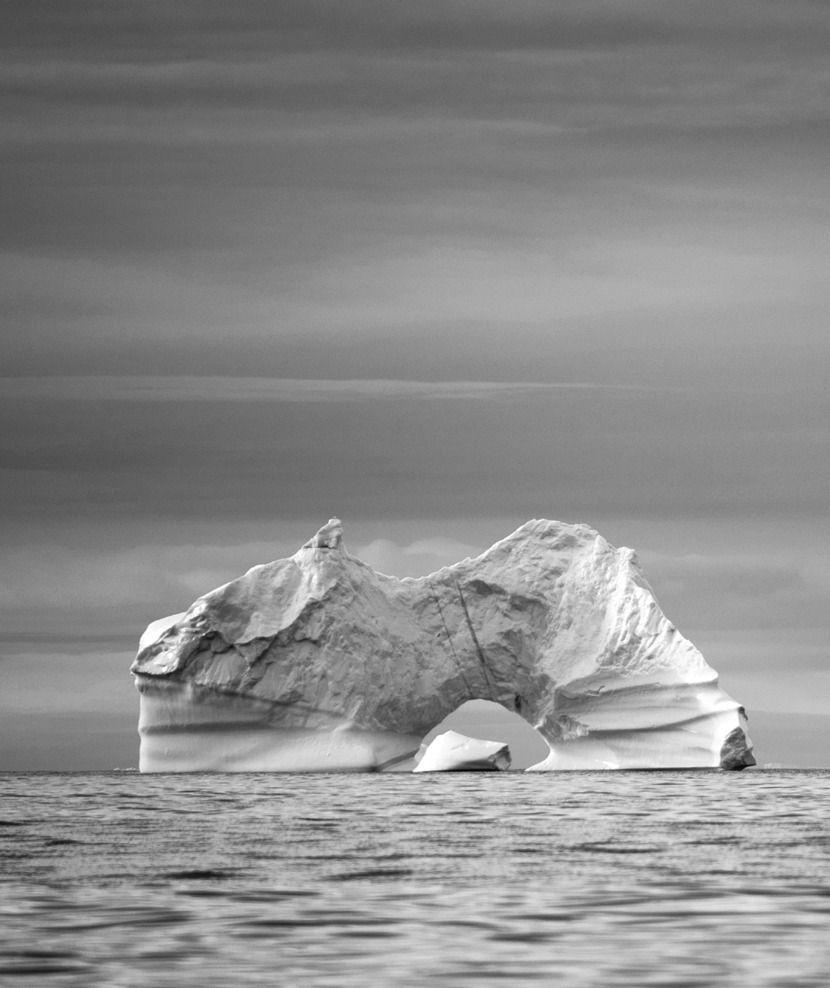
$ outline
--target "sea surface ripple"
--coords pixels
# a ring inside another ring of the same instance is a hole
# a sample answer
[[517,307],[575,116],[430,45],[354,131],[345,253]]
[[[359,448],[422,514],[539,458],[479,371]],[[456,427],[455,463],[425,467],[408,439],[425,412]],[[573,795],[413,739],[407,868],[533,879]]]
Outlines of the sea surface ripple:
[[703,772],[384,775],[139,775],[132,773],[0,774],[0,985],[16,986],[142,986],[417,986],[432,985],[703,986],[822,986],[830,985],[830,771],[755,771],[740,773]]

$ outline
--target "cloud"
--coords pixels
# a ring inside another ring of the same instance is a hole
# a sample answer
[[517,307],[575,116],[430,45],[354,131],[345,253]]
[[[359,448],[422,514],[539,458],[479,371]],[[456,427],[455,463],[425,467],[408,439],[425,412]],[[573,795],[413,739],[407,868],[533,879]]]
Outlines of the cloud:
[[121,551],[87,552],[60,546],[36,545],[4,550],[0,556],[0,613],[37,610],[86,611],[102,608],[123,608],[132,617],[134,611],[146,611],[148,621],[186,608],[200,595],[237,577],[254,565],[293,554],[298,547],[279,543],[224,546],[140,546]]
[[[83,333],[110,340],[115,335],[129,335],[129,328],[143,326],[144,335],[169,337],[169,320],[176,319],[180,333],[202,335],[227,335],[228,320],[260,318],[271,308],[267,296],[255,293],[246,294],[241,287],[228,285],[217,271],[213,279],[202,272],[172,271],[156,259],[139,261],[105,257],[67,256],[57,252],[50,256],[19,251],[1,251],[0,266],[6,298],[18,314],[27,303],[39,317],[45,313],[59,319],[64,312],[64,321]],[[41,327],[28,324],[28,330],[37,332]]]
[[[683,518],[708,512],[749,515],[785,509],[792,515],[821,510],[826,501],[828,470],[827,397],[819,390],[734,391],[652,389],[514,386],[396,385],[382,398],[373,382],[363,387],[322,384],[315,400],[203,400],[212,394],[237,399],[245,382],[224,379],[212,393],[196,382],[188,400],[0,400],[0,498],[5,516],[295,518],[339,516],[360,519],[482,517],[590,516],[595,512]],[[94,380],[69,383],[97,399],[101,391]],[[142,381],[131,397],[159,396]],[[123,382],[104,379],[101,388],[118,394]],[[172,398],[184,394],[173,380]]]
[[278,362],[287,335],[344,336],[370,328],[401,337],[442,321],[555,322],[640,316],[647,307],[676,327],[683,313],[713,308],[732,327],[747,305],[815,299],[827,264],[821,212],[826,202],[823,125],[828,71],[820,40],[827,14],[816,4],[690,4],[616,3],[280,4],[206,5],[196,19],[189,4],[171,1],[130,16],[123,5],[75,4],[14,4],[0,52],[0,79],[9,98],[2,124],[9,150],[2,230],[6,330],[34,363],[87,343],[104,354],[143,343],[156,346],[155,371],[184,343],[227,342],[213,369],[225,366],[241,340],[268,340]]
[[335,402],[371,399],[446,400],[492,399],[567,391],[649,391],[682,392],[689,389],[675,387],[651,388],[635,385],[611,385],[575,382],[557,383],[526,382],[448,381],[436,382],[380,379],[316,380],[205,376],[102,376],[0,378],[0,399],[13,400],[110,401],[230,401]]
[[314,0],[274,5],[247,3],[230,11],[205,3],[195,19],[188,4],[172,0],[167,4],[146,4],[139,18],[116,6],[105,11],[98,6],[38,4],[37,21],[18,3],[17,16],[6,19],[0,76],[18,109],[35,99],[52,108],[117,106],[123,111],[186,105],[188,113],[231,106],[235,110],[277,105],[294,111],[335,110],[341,115],[359,115],[368,109],[416,112],[442,111],[454,116],[572,114],[584,123],[652,122],[661,111],[666,121],[752,119],[760,121],[820,115],[820,100],[805,72],[816,74],[827,51],[828,14],[820,5],[792,0],[785,5],[730,2],[682,5],[645,2],[459,2],[408,4],[352,2],[345,6]]
[[695,555],[673,556],[650,552],[640,553],[643,569],[665,611],[682,627],[703,628],[738,628],[742,629],[824,627],[830,606],[830,554],[817,548],[814,552],[786,554]]
[[748,708],[751,734],[753,733],[754,711],[759,710],[827,714],[830,710],[830,654],[826,627],[806,628],[767,628],[709,629],[698,631],[691,637],[708,662],[719,674],[722,687]]
[[380,538],[354,549],[354,554],[378,571],[399,578],[424,576],[469,557],[475,557],[481,554],[486,547],[473,545],[444,537],[417,540],[405,546],[399,546],[392,540]]
[[[826,6],[805,0],[759,4],[750,0],[702,0],[689,4],[656,4],[651,0],[561,0],[554,4],[540,0],[446,0],[440,3],[390,4],[382,0],[353,0],[347,6],[320,0],[282,0],[277,8],[267,0],[253,0],[232,9],[219,0],[204,0],[195,19],[191,4],[177,0],[145,3],[139,17],[117,5],[75,4],[69,9],[61,0],[44,0],[37,5],[37,34],[33,38],[26,0],[12,0],[7,18],[4,49],[29,54],[70,47],[85,55],[98,55],[102,49],[126,57],[143,56],[161,61],[197,51],[209,54],[229,50],[250,56],[263,51],[312,50],[324,47],[336,50],[501,49],[640,47],[658,44],[790,42],[826,44],[826,38],[815,38],[828,23]],[[151,30],[153,45],[146,42]]]
[[[68,716],[80,711],[94,721],[96,714],[112,715],[118,713],[137,717],[138,697],[132,685],[129,669],[133,656],[133,652],[93,651],[72,655],[59,651],[41,651],[4,655],[0,660],[3,688],[0,700],[0,719],[11,714],[49,714]],[[50,725],[44,723],[44,732],[50,732]]]
[[375,324],[399,325],[409,320],[431,324],[440,320],[488,320],[549,323],[553,312],[561,320],[670,310],[677,311],[787,301],[797,296],[801,303],[822,301],[828,251],[819,244],[783,250],[769,246],[752,252],[726,244],[697,244],[663,236],[662,241],[617,235],[605,238],[588,238],[561,257],[550,244],[539,250],[526,243],[522,251],[492,243],[446,245],[380,258],[339,259],[319,265],[315,273],[316,291],[312,299],[305,292],[291,292],[297,319],[324,325],[336,322],[356,328]]

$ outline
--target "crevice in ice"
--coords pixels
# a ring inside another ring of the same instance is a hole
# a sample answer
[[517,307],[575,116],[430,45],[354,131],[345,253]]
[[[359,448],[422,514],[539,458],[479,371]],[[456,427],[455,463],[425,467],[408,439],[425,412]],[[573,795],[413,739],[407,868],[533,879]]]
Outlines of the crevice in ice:
[[474,629],[468,608],[459,584],[457,578],[453,575],[453,580],[472,640],[482,667],[484,679],[489,691],[489,699],[495,700],[494,687],[489,674],[487,663],[477,636]]
[[432,597],[440,617],[449,646],[455,660],[459,673],[468,693],[472,696],[473,692],[471,685],[467,679],[464,671],[464,667],[456,650],[453,641],[438,595],[429,577],[426,577],[426,583],[430,589]]

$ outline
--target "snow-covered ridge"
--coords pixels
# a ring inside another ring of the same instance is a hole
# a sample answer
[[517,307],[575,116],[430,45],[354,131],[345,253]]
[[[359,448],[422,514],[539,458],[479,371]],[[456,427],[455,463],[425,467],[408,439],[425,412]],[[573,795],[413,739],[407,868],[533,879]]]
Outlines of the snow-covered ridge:
[[631,549],[615,549],[588,526],[532,520],[482,554],[422,578],[400,580],[377,573],[345,550],[340,522],[333,519],[292,557],[256,567],[238,579],[199,598],[185,614],[150,625],[132,669],[141,695],[141,767],[143,771],[232,770],[374,770],[407,765],[425,734],[467,699],[491,699],[522,715],[548,742],[551,755],[534,769],[586,768],[739,767],[753,763],[743,708],[719,689],[716,673],[662,613]]

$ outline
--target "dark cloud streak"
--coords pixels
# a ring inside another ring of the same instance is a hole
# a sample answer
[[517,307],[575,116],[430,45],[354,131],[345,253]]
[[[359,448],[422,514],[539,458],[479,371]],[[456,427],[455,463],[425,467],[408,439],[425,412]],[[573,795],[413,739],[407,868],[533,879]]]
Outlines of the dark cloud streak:
[[[29,52],[62,51],[68,46],[94,57],[104,51],[151,59],[183,57],[233,51],[250,56],[264,52],[325,47],[340,50],[408,50],[413,48],[502,50],[552,48],[565,49],[676,44],[712,44],[729,46],[766,43],[826,46],[830,16],[825,5],[807,0],[728,0],[693,0],[680,4],[640,0],[589,0],[558,0],[554,3],[534,0],[424,0],[416,4],[390,4],[381,0],[353,0],[346,4],[320,0],[250,0],[232,8],[220,0],[146,0],[139,4],[114,4],[98,0],[72,3],[16,0],[7,4],[6,50]],[[33,17],[40,29],[36,38],[30,34]]]
[[357,518],[474,516],[518,513],[526,517],[615,511],[666,516],[823,511],[830,477],[826,398],[816,396],[609,392],[570,393],[489,401],[459,399],[450,403],[412,400],[273,404],[224,402],[6,402],[0,408],[4,414],[0,462],[5,474],[3,507],[8,516],[55,512],[83,517],[99,513],[121,515],[261,517],[271,511],[286,519],[338,513]]

